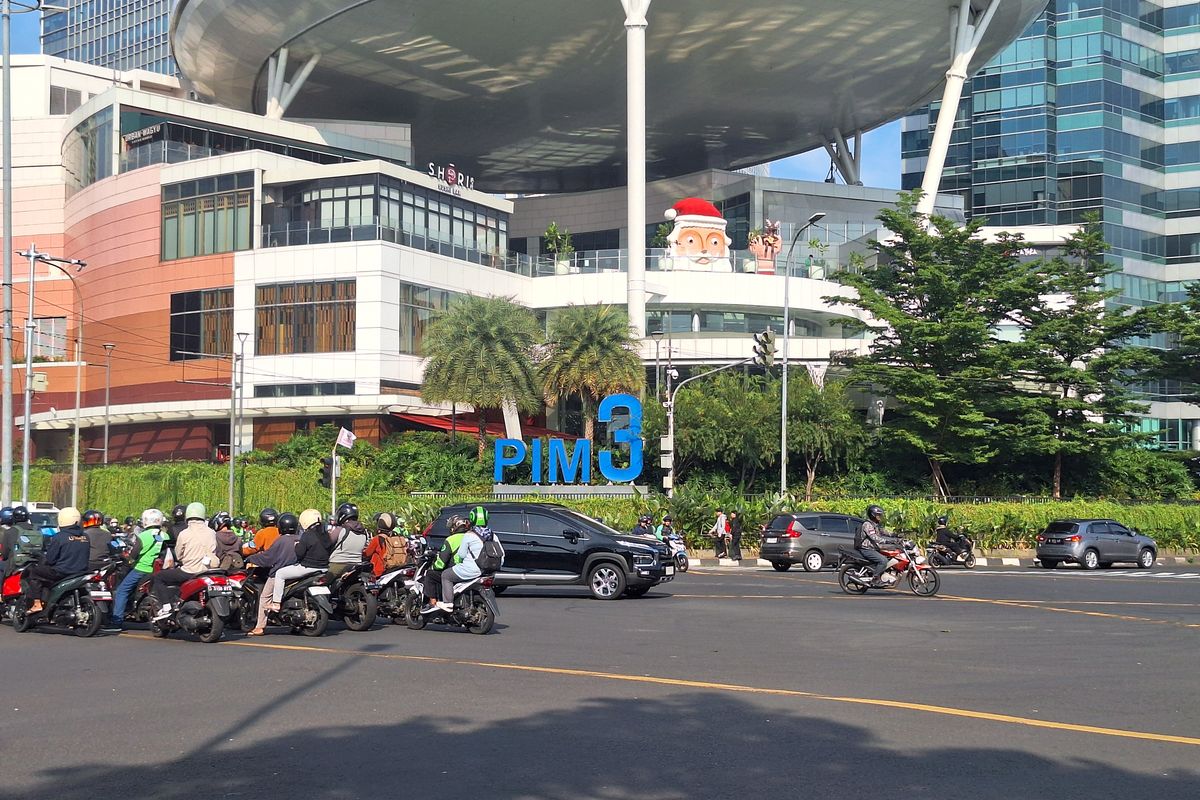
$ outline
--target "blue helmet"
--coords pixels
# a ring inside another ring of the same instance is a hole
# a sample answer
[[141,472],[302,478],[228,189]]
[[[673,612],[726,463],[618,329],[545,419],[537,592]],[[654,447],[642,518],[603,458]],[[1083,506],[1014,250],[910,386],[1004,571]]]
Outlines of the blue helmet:
[[7,507],[0,508],[0,524],[6,525],[10,525],[14,522],[13,515],[13,511],[12,507],[5,506]]

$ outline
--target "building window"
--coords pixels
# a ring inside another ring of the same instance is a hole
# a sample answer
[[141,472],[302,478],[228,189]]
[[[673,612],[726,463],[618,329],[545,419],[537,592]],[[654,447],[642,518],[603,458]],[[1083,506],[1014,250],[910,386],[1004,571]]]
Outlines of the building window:
[[249,249],[252,220],[253,172],[239,174],[217,176],[164,186],[162,190],[162,228],[161,241],[162,261]]
[[323,382],[255,385],[254,390],[254,397],[296,397],[342,395],[355,395],[355,383],[351,382]]
[[170,361],[176,361],[210,357],[228,356],[232,353],[233,329],[233,288],[219,288],[171,294],[170,314]]
[[454,292],[407,283],[400,283],[400,321],[399,325],[400,339],[399,352],[420,355],[424,336],[431,319],[437,314],[449,308],[451,302],[462,295]]
[[50,100],[49,111],[50,115],[67,115],[78,109],[82,102],[82,96],[80,90],[50,85]]
[[303,353],[351,352],[355,349],[356,285],[355,280],[330,280],[323,281],[262,285],[256,287],[256,355],[281,355]]
[[113,175],[113,107],[107,107],[78,124],[65,138],[62,151],[68,194],[73,194],[97,181]]
[[35,318],[34,323],[33,350],[33,359],[47,361],[64,359],[67,353],[66,344],[66,317],[51,317],[49,318]]

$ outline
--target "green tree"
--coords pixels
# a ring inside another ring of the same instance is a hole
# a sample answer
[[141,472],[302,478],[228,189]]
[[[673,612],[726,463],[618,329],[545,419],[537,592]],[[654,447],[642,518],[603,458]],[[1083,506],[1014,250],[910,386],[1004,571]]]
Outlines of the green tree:
[[424,354],[427,358],[422,387],[422,399],[432,403],[472,404],[478,415],[478,460],[483,461],[485,450],[485,409],[502,409],[507,402],[513,404],[518,410],[532,412],[542,408],[540,386],[532,354],[541,337],[539,325],[531,312],[508,298],[466,296],[459,299],[430,323],[423,341]]
[[803,456],[806,470],[805,501],[811,501],[818,468],[823,464],[850,466],[864,451],[868,438],[862,422],[854,410],[842,381],[827,381],[822,385],[815,384],[806,374],[798,379],[789,384],[788,403],[788,451]]
[[1145,408],[1135,401],[1128,386],[1129,380],[1149,367],[1155,358],[1149,349],[1132,343],[1135,338],[1152,331],[1154,315],[1142,309],[1131,309],[1112,302],[1120,291],[1106,288],[1106,279],[1120,269],[1103,257],[1107,247],[1100,222],[1092,216],[1066,241],[1063,255],[1038,263],[1039,291],[1010,318],[1021,328],[1022,339],[1011,348],[1018,356],[1015,367],[1022,380],[1015,426],[1017,438],[1026,448],[1052,457],[1052,495],[1062,497],[1064,457],[1131,447],[1143,436],[1132,429],[1134,415]]
[[1019,261],[1020,238],[1004,236],[989,242],[978,237],[979,219],[962,226],[941,216],[926,217],[915,212],[916,195],[903,195],[896,209],[885,209],[878,218],[894,237],[871,245],[877,260],[857,272],[839,272],[838,280],[857,291],[855,296],[827,298],[863,310],[878,322],[870,353],[866,357],[848,359],[854,380],[870,384],[897,400],[900,408],[883,428],[884,433],[910,445],[927,461],[936,495],[949,495],[945,465],[985,463],[997,453],[990,429],[997,421],[988,413],[991,395],[1008,390],[1006,343],[999,340],[996,328],[1038,288],[1033,268]]
[[645,382],[645,373],[638,350],[638,340],[633,336],[627,314],[616,306],[602,305],[571,305],[555,314],[550,321],[547,347],[540,366],[543,388],[548,403],[556,403],[564,396],[579,395],[582,401],[586,439],[593,442],[595,421],[600,399],[610,394],[622,392],[641,393]]
[[1187,286],[1187,295],[1183,302],[1166,305],[1157,311],[1161,327],[1174,337],[1173,348],[1158,353],[1158,361],[1152,369],[1153,376],[1183,382],[1186,395],[1184,399],[1188,402],[1200,404],[1200,281]]

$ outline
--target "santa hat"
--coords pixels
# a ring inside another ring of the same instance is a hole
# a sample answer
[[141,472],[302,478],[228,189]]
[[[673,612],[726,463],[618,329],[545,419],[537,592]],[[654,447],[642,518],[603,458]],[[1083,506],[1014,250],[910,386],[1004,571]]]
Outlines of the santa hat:
[[727,224],[721,213],[713,203],[700,198],[690,197],[679,201],[671,208],[666,210],[665,215],[666,219],[673,221],[676,226],[691,226],[717,228],[724,230]]

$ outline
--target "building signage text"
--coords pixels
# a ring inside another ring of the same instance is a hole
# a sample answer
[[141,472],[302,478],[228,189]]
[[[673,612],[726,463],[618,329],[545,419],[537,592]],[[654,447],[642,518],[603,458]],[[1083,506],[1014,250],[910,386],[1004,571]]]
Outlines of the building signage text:
[[124,134],[122,138],[126,145],[131,145],[138,144],[151,139],[155,137],[161,133],[162,123],[158,123],[139,130]]
[[428,166],[428,175],[439,182],[439,190],[460,197],[463,189],[474,190],[475,178],[458,170],[453,163],[442,166],[429,161]]

